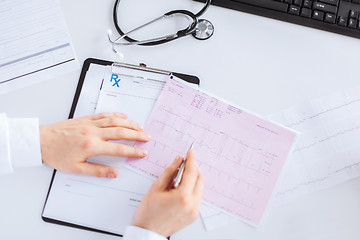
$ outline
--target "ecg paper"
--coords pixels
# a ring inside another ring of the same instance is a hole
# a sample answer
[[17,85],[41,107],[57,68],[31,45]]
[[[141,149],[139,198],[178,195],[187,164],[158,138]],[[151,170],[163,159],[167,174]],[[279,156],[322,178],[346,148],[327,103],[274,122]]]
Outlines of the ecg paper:
[[136,146],[147,149],[149,153],[148,157],[138,160],[129,158],[126,163],[140,172],[157,177],[170,165],[176,155],[184,155],[193,141],[199,165],[205,178],[204,201],[236,216],[253,225],[259,225],[273,191],[274,187],[293,142],[296,134],[291,131],[235,107],[179,81],[169,78],[145,126],[145,131],[152,135],[153,140],[148,143],[136,143]]
[[297,139],[293,151],[289,157],[283,176],[284,181],[280,181],[275,198],[278,204],[284,203],[302,196],[327,188],[331,187],[356,177],[360,176],[360,87],[356,87],[351,89],[313,100],[301,106],[285,110],[277,114],[270,116],[271,119],[301,132]]
[[48,79],[57,77],[71,71],[75,70],[79,67],[61,10],[58,0],[1,0],[0,6],[0,93],[4,93]]
[[300,106],[294,107],[269,116],[269,118],[297,131],[302,132],[308,131],[327,123],[347,118],[353,115],[360,114],[360,86],[350,89],[312,100]]

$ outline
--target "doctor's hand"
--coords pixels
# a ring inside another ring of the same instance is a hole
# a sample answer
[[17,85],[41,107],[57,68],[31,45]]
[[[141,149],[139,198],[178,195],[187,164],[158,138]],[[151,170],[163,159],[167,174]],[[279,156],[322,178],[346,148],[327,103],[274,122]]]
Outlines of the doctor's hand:
[[188,153],[182,180],[178,188],[174,189],[168,189],[178,168],[182,162],[182,158],[178,156],[172,165],[165,170],[165,171],[151,187],[147,194],[146,194],[137,210],[134,220],[133,225],[139,227],[150,230],[166,237],[167,237],[196,220],[199,211],[199,207],[201,202],[204,183],[203,177],[196,162],[194,151],[190,150]]
[[112,142],[108,142],[108,140],[133,140],[146,142],[151,138],[143,132],[143,127],[136,123],[129,121],[125,114],[117,113],[102,113],[75,119],[71,119],[55,124],[40,127],[40,136],[42,159],[46,164],[55,169],[66,172],[71,173],[101,177],[116,178],[118,173],[111,167],[89,163],[86,161],[89,157],[97,155],[109,155],[141,158],[147,155],[147,151],[142,149],[130,147],[125,145]]

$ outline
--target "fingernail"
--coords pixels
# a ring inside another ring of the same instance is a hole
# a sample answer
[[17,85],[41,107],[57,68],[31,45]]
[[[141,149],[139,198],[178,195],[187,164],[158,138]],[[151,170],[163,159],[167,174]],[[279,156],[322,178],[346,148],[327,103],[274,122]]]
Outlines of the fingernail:
[[138,129],[141,130],[145,129],[144,128],[144,126],[140,125],[138,125]]
[[107,178],[116,178],[116,175],[113,173],[108,173],[107,176]]
[[124,118],[127,119],[128,117],[128,115],[124,113],[117,113],[117,114],[120,118]]
[[141,150],[138,150],[139,155],[142,156],[147,156],[148,155],[148,151],[144,149],[139,149]]
[[151,135],[147,135],[147,138],[145,139],[150,140],[152,139]]

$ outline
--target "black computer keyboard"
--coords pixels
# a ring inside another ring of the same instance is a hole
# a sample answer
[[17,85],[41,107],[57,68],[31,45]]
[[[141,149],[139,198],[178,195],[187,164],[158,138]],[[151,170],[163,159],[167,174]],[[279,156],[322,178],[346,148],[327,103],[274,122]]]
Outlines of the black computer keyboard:
[[[223,7],[267,17],[293,23],[305,26],[340,34],[357,38],[360,38],[360,0],[213,0],[211,4]],[[203,2],[205,0],[194,0]]]

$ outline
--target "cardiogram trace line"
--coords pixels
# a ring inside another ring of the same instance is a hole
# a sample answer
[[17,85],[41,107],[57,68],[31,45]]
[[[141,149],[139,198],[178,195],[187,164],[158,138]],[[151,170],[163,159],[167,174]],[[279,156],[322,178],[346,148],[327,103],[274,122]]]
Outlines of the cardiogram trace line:
[[[254,188],[257,194],[259,194],[263,189],[263,188],[239,178],[238,178],[227,172],[223,170],[216,169],[219,173],[220,174],[224,174],[228,176],[228,181],[231,181],[233,178],[236,182],[241,183],[241,182],[248,186],[246,187],[249,188]],[[254,206],[249,205],[238,200],[232,194],[232,197],[229,197],[220,192],[216,190],[218,188],[209,187],[205,186],[205,188],[214,193],[221,196],[233,201],[250,209],[255,210]],[[180,155],[179,151],[178,151],[172,147],[164,143],[157,141],[153,141],[153,147],[160,146],[164,149],[167,148],[171,151],[171,154],[178,154]],[[148,163],[152,164],[161,169],[164,170],[165,166],[162,166],[160,163],[152,161],[152,158],[148,156],[149,157],[146,157]],[[209,169],[213,168],[213,166],[203,161],[199,160],[199,166],[205,165],[209,167]],[[197,146],[201,146],[200,142]],[[240,166],[244,167],[244,164]],[[222,157],[224,156],[220,155],[222,159]],[[131,166],[135,166],[131,164],[130,162]],[[254,169],[248,168],[252,170]],[[262,172],[257,172],[260,173]]]
[[[309,180],[298,183],[294,186],[285,190],[277,192],[276,194],[277,196],[282,195],[284,195],[290,192],[296,191],[297,189],[321,182],[325,181],[333,175],[334,175],[343,171],[351,168],[360,164],[360,162],[355,162],[357,163],[352,163],[349,165],[343,167],[343,168],[335,170],[326,174],[325,176],[320,176],[314,179]],[[351,132],[358,130],[360,130],[360,126],[349,128],[322,139],[303,147],[295,149],[293,153],[302,151],[302,150],[311,148],[312,147],[318,144],[323,142],[328,141],[341,135],[344,135]]]
[[344,135],[350,132],[357,131],[355,130],[360,130],[360,126],[356,126],[349,129],[344,130],[334,134],[326,137],[327,138],[324,138],[312,143],[305,146],[294,149],[292,153],[295,154],[296,152],[300,152],[306,149],[308,149],[317,145],[318,144],[328,141],[341,135]]
[[[242,182],[247,185],[249,186],[247,187],[251,186],[257,189],[257,192],[259,192],[264,189],[260,187],[244,180],[231,175],[231,174],[222,170],[216,169],[217,170],[221,173],[228,175],[230,178],[234,179],[238,182]],[[168,148],[174,153],[178,153],[176,154],[181,155],[181,153],[172,147],[164,143],[162,143],[158,141],[152,141],[155,147],[157,145],[162,145],[164,149],[167,148]],[[150,160],[153,159],[149,156],[148,156],[143,159],[145,159],[152,164],[156,166],[161,168],[163,170],[166,168],[153,161]],[[198,160],[199,166],[205,165],[209,167],[207,168],[212,168],[213,166],[209,164],[204,161]],[[243,167],[245,166],[243,165],[239,165]],[[250,168],[248,168],[251,170],[254,170]],[[261,173],[260,171],[259,173]]]
[[[211,129],[210,129],[194,123],[186,119],[184,119],[184,117],[168,109],[163,106],[161,106],[161,110],[166,112],[169,114],[174,116],[188,124],[193,126],[196,129],[201,128],[206,131],[211,133],[214,135],[219,135],[219,132],[212,131]],[[235,142],[237,142],[247,148],[251,149],[255,151],[259,151],[264,150],[260,148],[256,148],[246,144],[245,142],[239,139],[233,137],[221,131],[220,130],[220,134],[222,134],[229,138],[230,138]],[[175,131],[181,133],[190,137],[192,135],[186,134],[184,133],[179,131],[174,127],[159,120],[153,120],[153,121],[173,129]],[[265,152],[270,154],[276,158],[278,158],[278,156],[272,153],[268,152]],[[269,157],[265,155],[264,153],[264,157]],[[210,146],[209,149],[211,149]]]
[[[232,179],[239,183],[244,183],[247,187],[247,189],[251,188],[255,189],[257,195],[258,194],[264,189],[260,187],[251,183],[238,178],[237,178],[231,174],[223,170],[217,169],[215,169],[219,172],[219,176],[220,174],[224,174],[229,177],[228,178],[228,183]],[[254,210],[254,207],[236,199],[234,195],[230,197],[227,196],[227,195],[216,190],[218,188],[210,187],[206,187],[208,190],[227,199],[231,200],[237,203],[253,210]],[[162,149],[168,148],[171,152],[172,155],[180,152],[177,151],[177,150],[170,146],[166,144],[162,143],[158,141],[153,141],[153,145],[154,147],[158,146],[164,148]],[[147,162],[154,165],[160,169],[164,169],[166,167],[160,164],[162,163],[155,162],[149,157],[147,157]],[[205,165],[208,166],[209,170],[214,167],[212,165],[208,164],[207,163],[200,160],[199,161],[199,166]],[[197,144],[200,145],[202,144]]]
[[284,195],[290,192],[293,192],[302,187],[305,187],[314,184],[326,181],[327,179],[331,177],[331,175],[334,175],[343,171],[359,165],[360,165],[360,162],[356,162],[337,170],[327,173],[327,176],[322,176],[312,180],[306,181],[299,183],[295,186],[287,189],[287,190],[277,192],[276,195]]
[[[156,124],[160,124],[182,135],[182,136],[186,136],[193,140],[194,143],[196,143],[195,146],[199,145],[203,147],[208,148],[211,153],[212,153],[220,159],[222,158],[232,162],[235,164],[248,169],[256,172],[263,175],[268,176],[269,174],[263,172],[249,166],[242,164],[239,162],[230,158],[225,155],[218,154],[216,151],[212,151],[216,148],[214,148],[206,144],[204,144],[198,141],[190,134],[182,132],[178,130],[174,127],[173,126],[158,120],[153,120],[152,123]],[[241,140],[232,137],[226,134],[221,132],[223,136],[227,137],[232,141],[246,148],[251,150],[260,155],[268,159],[270,162],[274,161],[277,156],[271,153],[271,157],[265,154],[269,152],[264,153],[260,150],[264,150],[263,149],[255,148],[248,145]],[[201,128],[206,131],[211,133],[214,135],[220,136],[220,134],[202,126],[200,126],[189,121],[181,118],[179,118],[179,119],[184,121],[191,125],[195,128]],[[267,163],[268,165],[272,165],[272,163]]]
[[341,108],[346,107],[354,103],[360,102],[360,98],[353,100],[349,102],[334,107],[317,113],[302,119],[293,122],[286,125],[286,126],[291,128],[292,127],[297,126],[301,124],[310,119],[316,118],[317,117],[330,112]]

